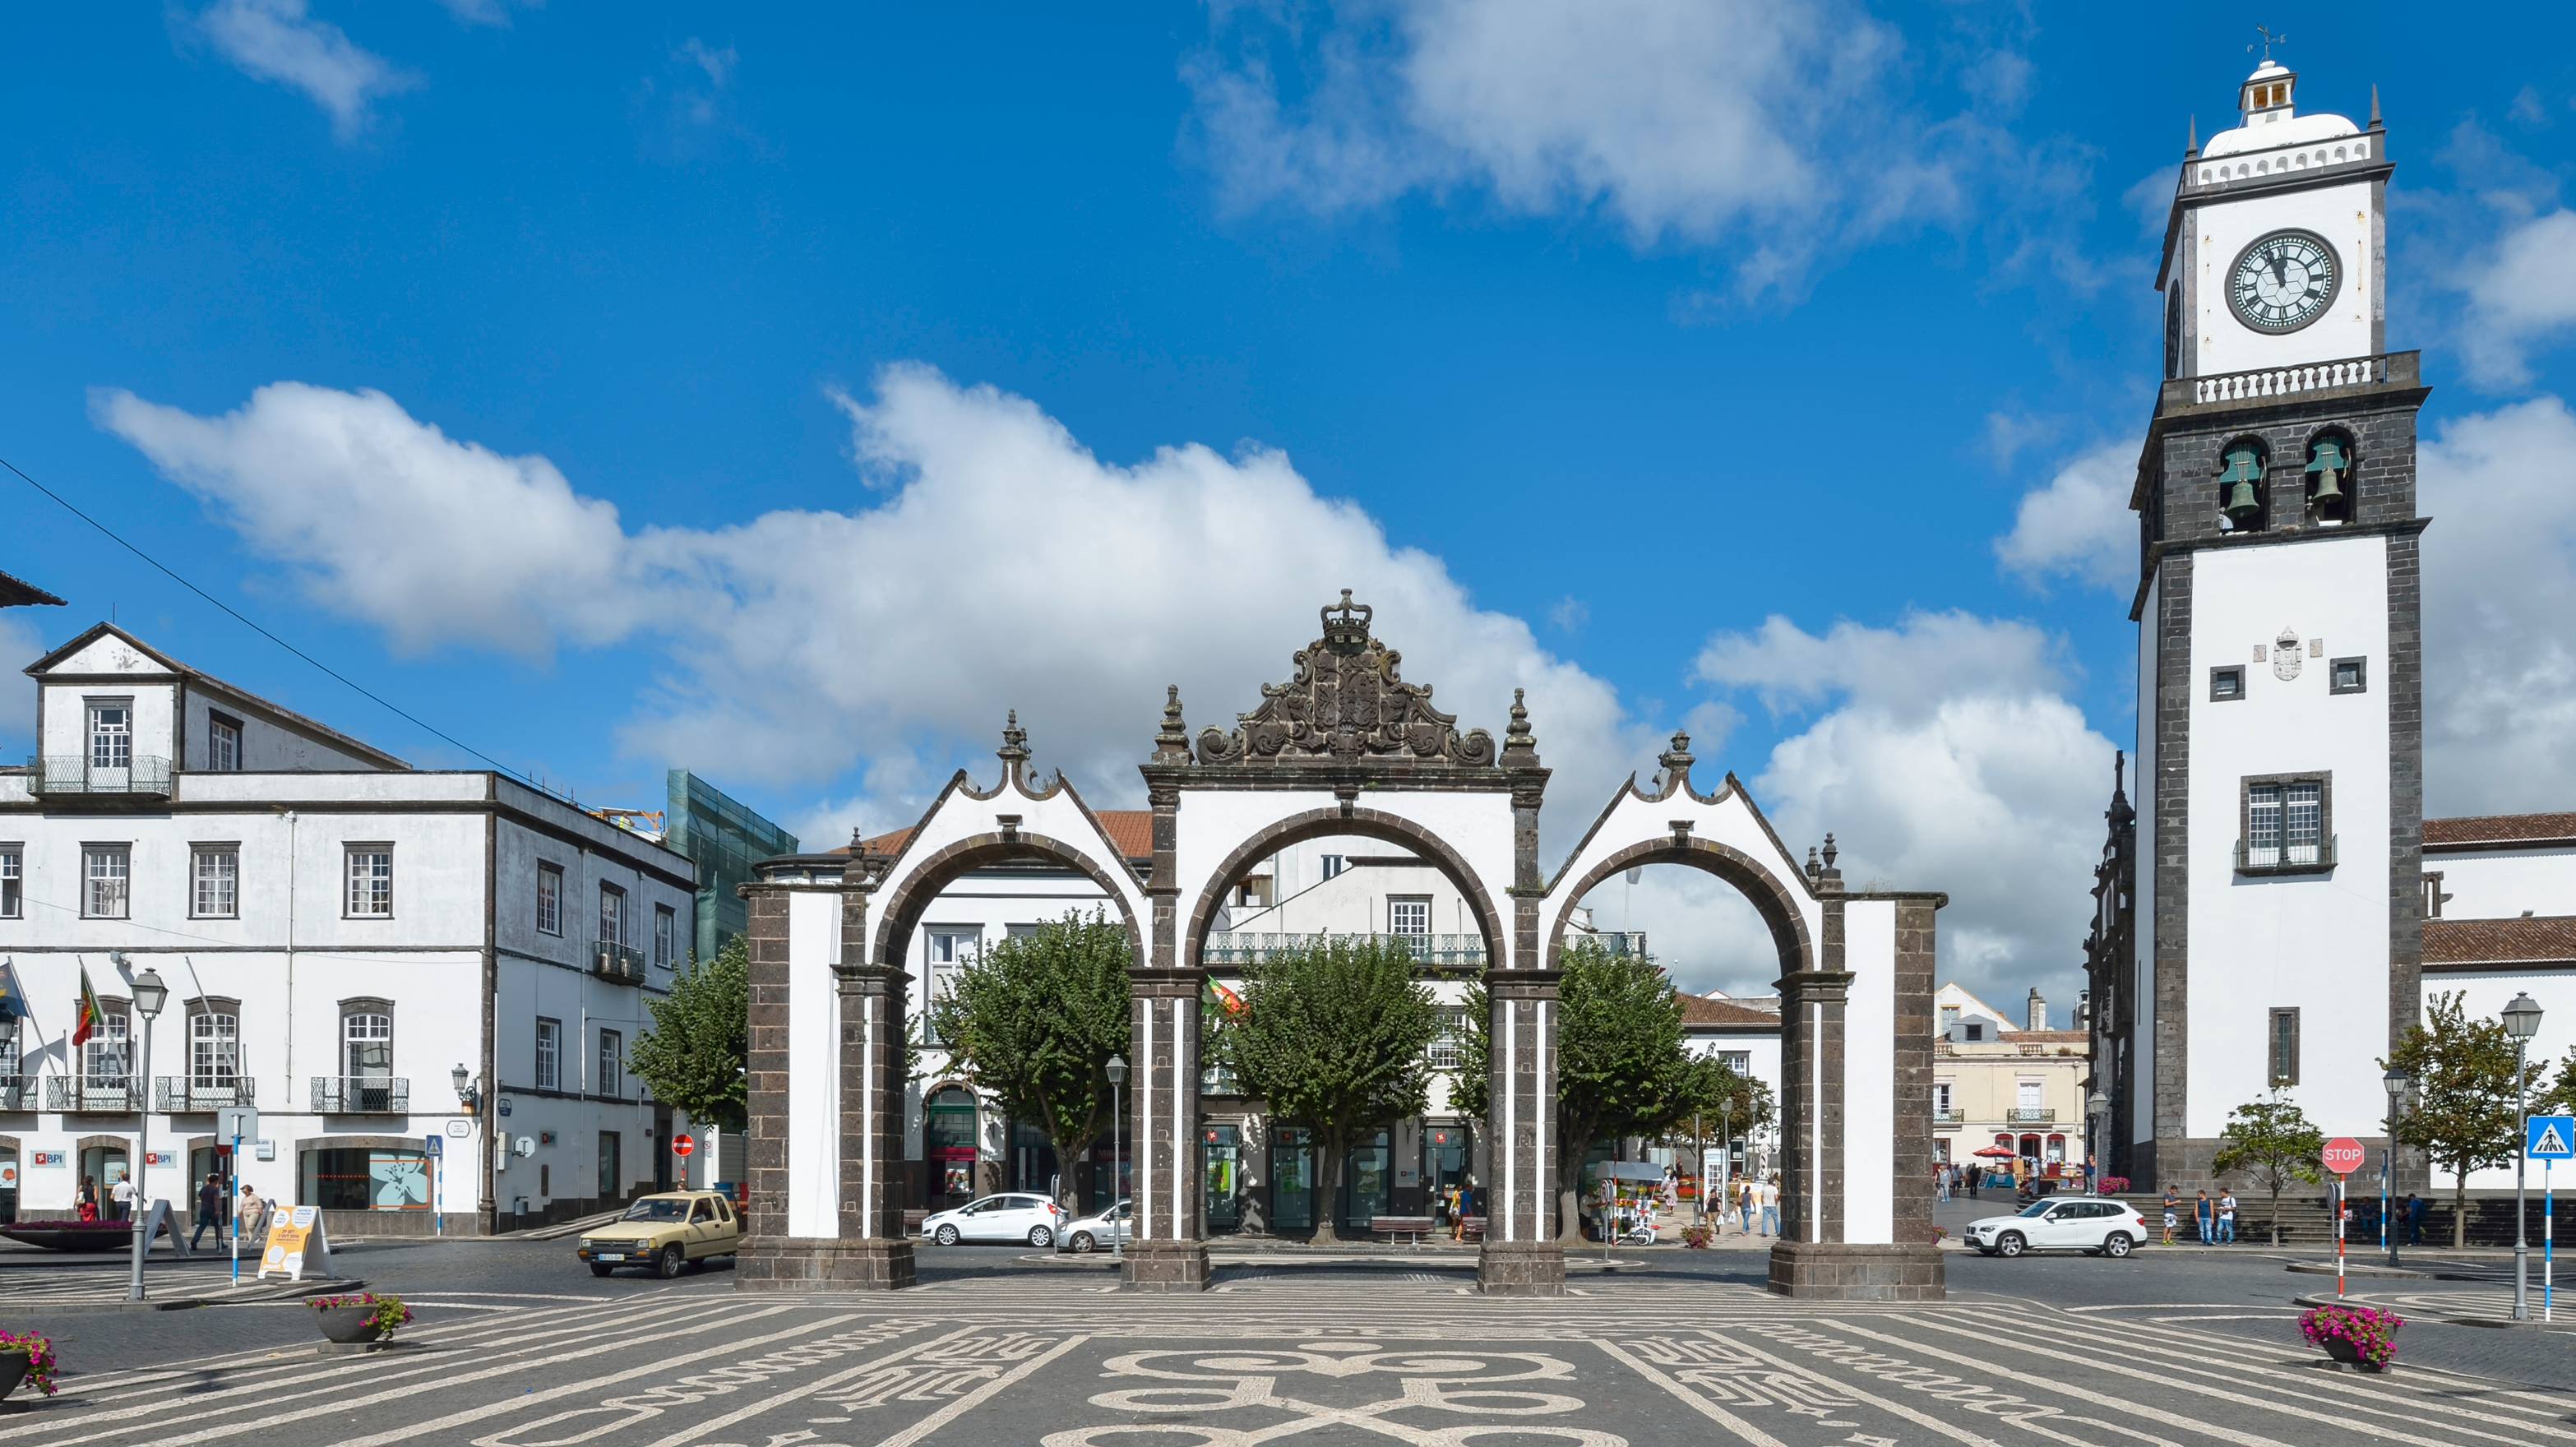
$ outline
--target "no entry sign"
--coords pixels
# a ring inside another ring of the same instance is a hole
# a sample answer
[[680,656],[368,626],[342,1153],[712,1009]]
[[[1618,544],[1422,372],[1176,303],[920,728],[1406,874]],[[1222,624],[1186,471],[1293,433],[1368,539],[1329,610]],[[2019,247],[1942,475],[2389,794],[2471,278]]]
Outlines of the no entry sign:
[[694,1140],[689,1134],[679,1133],[672,1138],[671,1148],[676,1155],[684,1158],[692,1154],[694,1147]]
[[2366,1153],[2361,1143],[2353,1138],[2340,1137],[2327,1142],[2321,1153],[2321,1160],[2326,1170],[2337,1175],[2347,1175],[2357,1170],[2364,1164]]

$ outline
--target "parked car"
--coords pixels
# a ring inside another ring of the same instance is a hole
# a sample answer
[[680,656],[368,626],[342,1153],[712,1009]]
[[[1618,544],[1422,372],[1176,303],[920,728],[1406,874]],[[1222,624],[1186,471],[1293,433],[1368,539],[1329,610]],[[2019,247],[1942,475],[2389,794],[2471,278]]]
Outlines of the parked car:
[[1022,1242],[1041,1248],[1053,1245],[1062,1229],[1065,1214],[1060,1206],[1040,1195],[1013,1193],[982,1198],[960,1207],[927,1215],[922,1223],[922,1235],[944,1246],[965,1241]]
[[1110,1208],[1069,1222],[1063,1227],[1062,1238],[1070,1250],[1077,1253],[1087,1253],[1131,1240],[1131,1201],[1123,1199]]
[[2149,1238],[2144,1217],[2123,1201],[2095,1197],[2065,1196],[2036,1200],[2014,1215],[1982,1218],[1967,1226],[1964,1239],[1984,1255],[2012,1257],[2039,1250],[2080,1250],[2086,1253],[2122,1257]]
[[696,1262],[738,1252],[742,1234],[741,1220],[726,1195],[711,1191],[679,1191],[645,1196],[635,1200],[618,1220],[582,1234],[575,1253],[596,1276],[606,1276],[619,1266],[647,1265],[664,1277],[675,1277]]

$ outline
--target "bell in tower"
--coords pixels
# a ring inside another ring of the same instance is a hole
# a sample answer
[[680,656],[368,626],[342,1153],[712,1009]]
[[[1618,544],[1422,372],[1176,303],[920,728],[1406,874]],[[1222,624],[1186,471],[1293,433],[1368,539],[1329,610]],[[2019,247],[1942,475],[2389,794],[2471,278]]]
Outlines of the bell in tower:
[[2234,531],[2251,531],[2261,527],[2263,505],[2259,490],[2263,477],[2263,459],[2260,447],[2248,442],[2230,446],[2225,453],[2225,465],[2219,476],[2221,511]]
[[2346,446],[2340,437],[2327,436],[2316,439],[2311,448],[2311,458],[2305,470],[2312,481],[2311,498],[2317,518],[2323,521],[2345,521],[2349,515],[2349,501],[2343,482],[2349,470],[2349,460]]

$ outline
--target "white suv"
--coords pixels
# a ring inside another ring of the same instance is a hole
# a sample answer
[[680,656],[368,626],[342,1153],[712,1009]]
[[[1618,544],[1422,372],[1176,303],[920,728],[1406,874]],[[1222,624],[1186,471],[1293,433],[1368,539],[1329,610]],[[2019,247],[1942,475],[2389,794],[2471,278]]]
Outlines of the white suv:
[[2144,1218],[2133,1208],[2119,1200],[2087,1197],[2056,1197],[2036,1201],[2015,1215],[1977,1219],[1966,1228],[1965,1241],[1986,1256],[2015,1257],[2032,1250],[2075,1250],[2121,1258],[2149,1238]]

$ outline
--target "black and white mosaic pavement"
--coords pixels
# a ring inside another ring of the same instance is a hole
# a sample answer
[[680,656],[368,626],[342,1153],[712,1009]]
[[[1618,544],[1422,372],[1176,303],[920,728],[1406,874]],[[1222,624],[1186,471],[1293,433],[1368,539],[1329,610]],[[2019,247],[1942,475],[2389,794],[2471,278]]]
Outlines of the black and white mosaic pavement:
[[[2407,1365],[2383,1378],[2334,1369],[2287,1331],[2247,1338],[2171,1310],[2117,1318],[2030,1302],[1962,1299],[1938,1306],[1801,1306],[1728,1281],[1591,1279],[1564,1300],[1487,1300],[1452,1275],[1252,1275],[1195,1298],[1127,1296],[1091,1273],[959,1278],[897,1297],[741,1297],[712,1281],[644,1284],[611,1298],[488,1290],[426,1310],[403,1348],[363,1357],[319,1357],[296,1343],[79,1376],[53,1401],[0,1413],[0,1444],[473,1444],[477,1447],[838,1447],[1028,1443],[1046,1447],[1306,1447],[1398,1443],[1434,1447],[1692,1443],[1821,1444],[2576,1443],[2576,1396],[2538,1384]],[[268,1322],[300,1307],[238,1307],[181,1314]]]

